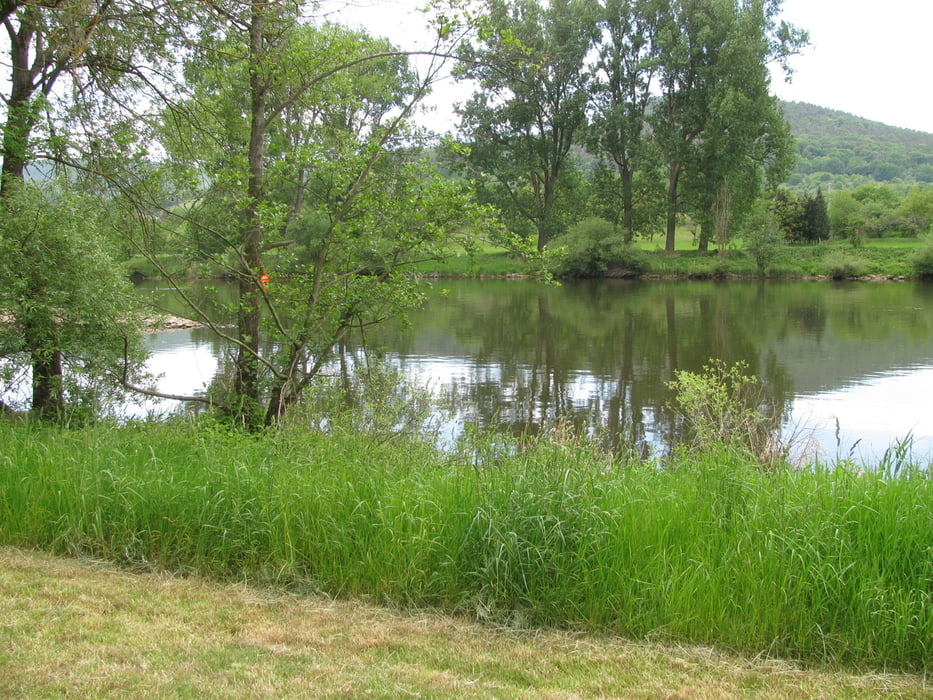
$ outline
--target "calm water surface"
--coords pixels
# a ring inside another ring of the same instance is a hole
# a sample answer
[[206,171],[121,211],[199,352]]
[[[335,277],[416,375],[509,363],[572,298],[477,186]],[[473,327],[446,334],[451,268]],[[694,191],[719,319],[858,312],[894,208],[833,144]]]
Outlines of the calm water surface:
[[[535,431],[558,419],[638,444],[663,445],[676,428],[667,385],[676,369],[699,371],[710,358],[745,362],[763,380],[770,400],[782,410],[787,431],[812,436],[815,448],[827,459],[849,456],[876,461],[890,444],[911,434],[916,456],[933,455],[933,287],[911,283],[591,282],[549,287],[528,281],[444,281],[436,283],[425,308],[412,315],[410,325],[387,327],[367,337],[368,344],[378,349],[406,375],[446,401],[454,413],[445,430],[455,436],[466,422],[518,432]],[[176,394],[204,389],[213,377],[224,348],[207,330],[165,332],[149,337],[153,370],[164,375],[159,388]],[[145,409],[168,410],[171,402],[151,403]],[[351,342],[344,351],[358,357],[360,348]]]

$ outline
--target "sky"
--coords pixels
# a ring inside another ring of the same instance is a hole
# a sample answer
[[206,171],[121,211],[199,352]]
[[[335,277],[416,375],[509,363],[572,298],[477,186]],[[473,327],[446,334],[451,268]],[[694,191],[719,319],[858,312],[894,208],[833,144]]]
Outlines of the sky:
[[777,78],[771,84],[777,97],[790,101],[806,102],[843,111],[891,125],[933,133],[933,53],[930,49],[930,32],[933,27],[933,1],[924,0],[784,0],[783,18],[810,33],[810,46],[790,62],[794,72],[792,83],[787,85]]
[[[772,90],[781,100],[805,102],[846,112],[886,124],[933,133],[933,52],[930,48],[930,32],[933,27],[933,2],[928,0],[822,0],[784,0],[782,18],[810,33],[810,46],[789,62],[794,72],[791,83],[785,83],[782,75],[774,75]],[[416,11],[425,0],[329,0],[324,5],[340,11],[333,17],[345,23],[362,25],[377,35],[387,37],[402,48],[424,48],[424,17]],[[425,121],[442,130],[453,127],[455,120],[450,114],[450,103],[465,98],[464,90],[448,84],[438,86],[433,103],[436,107],[435,116]]]

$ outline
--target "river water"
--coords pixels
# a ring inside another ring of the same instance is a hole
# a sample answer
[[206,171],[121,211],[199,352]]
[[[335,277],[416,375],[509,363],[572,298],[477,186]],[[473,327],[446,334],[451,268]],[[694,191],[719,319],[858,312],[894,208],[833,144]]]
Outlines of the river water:
[[[848,456],[870,462],[878,461],[889,446],[911,435],[914,455],[924,460],[933,453],[933,287],[911,283],[747,282],[582,282],[553,287],[525,281],[444,281],[435,284],[425,307],[411,315],[408,325],[394,324],[368,334],[367,344],[410,379],[444,401],[450,413],[444,430],[453,438],[467,423],[498,427],[513,433],[534,432],[558,419],[621,441],[658,448],[677,430],[668,385],[676,369],[698,371],[711,359],[747,363],[749,371],[762,379],[769,401],[783,412],[786,434],[796,434],[798,445],[831,461]],[[152,371],[163,375],[158,388],[174,394],[203,390],[212,379],[226,348],[205,329],[158,333],[149,337]],[[171,402],[151,402],[138,411],[167,411],[178,405]],[[361,348],[352,341],[344,351],[359,358]]]

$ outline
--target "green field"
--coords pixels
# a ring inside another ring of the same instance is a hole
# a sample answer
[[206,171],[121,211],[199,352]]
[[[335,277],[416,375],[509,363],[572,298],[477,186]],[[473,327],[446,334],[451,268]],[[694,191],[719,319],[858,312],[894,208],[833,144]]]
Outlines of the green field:
[[[866,239],[859,248],[854,248],[846,241],[830,242],[812,246],[788,246],[781,250],[766,273],[771,278],[842,277],[908,278],[916,275],[911,259],[925,243],[916,239],[904,238]],[[643,274],[650,275],[688,278],[737,277],[756,277],[760,275],[751,256],[743,250],[740,242],[733,246],[722,260],[716,250],[706,253],[698,253],[693,235],[689,229],[682,227],[678,229],[675,255],[665,254],[663,237],[636,240],[634,246],[647,254],[647,268]],[[456,253],[445,261],[422,263],[414,268],[422,274],[457,277],[525,275],[534,274],[537,267],[493,246],[485,244],[472,254]]]
[[[917,274],[911,259],[927,242],[910,238],[879,238],[866,240],[858,249],[843,240],[815,245],[788,246],[781,250],[767,272],[767,277],[778,278],[871,276],[878,278],[912,277]],[[741,241],[734,242],[722,260],[716,250],[704,253],[697,252],[693,233],[686,227],[679,227],[677,233],[675,255],[665,253],[663,236],[637,239],[632,246],[648,255],[644,275],[689,278],[737,277],[758,277],[759,273],[751,255],[743,249]],[[490,244],[479,244],[474,250],[452,249],[448,257],[442,260],[420,262],[406,269],[427,276],[454,277],[486,277],[535,276],[542,268],[541,262],[524,260],[504,249]],[[204,264],[192,265],[178,255],[166,255],[162,261],[165,271],[181,277],[190,276],[211,277],[222,273]],[[136,256],[125,264],[126,272],[140,274],[145,277],[159,276],[162,272],[143,256]]]

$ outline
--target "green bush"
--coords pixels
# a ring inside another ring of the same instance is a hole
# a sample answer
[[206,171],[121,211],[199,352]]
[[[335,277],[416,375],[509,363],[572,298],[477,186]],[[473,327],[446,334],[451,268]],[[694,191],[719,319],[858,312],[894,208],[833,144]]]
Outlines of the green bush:
[[916,250],[910,260],[912,268],[917,276],[923,279],[933,279],[933,237],[926,240],[922,247]]
[[784,236],[775,216],[767,211],[759,211],[754,214],[748,225],[743,237],[746,249],[755,262],[756,268],[759,275],[764,276],[778,258],[784,245]]
[[622,233],[609,221],[596,217],[590,217],[577,223],[565,234],[555,239],[550,246],[561,251],[553,273],[559,276],[576,277],[627,276],[641,274],[647,270],[648,261],[645,253],[625,243]]
[[826,273],[832,278],[837,280],[855,277],[865,273],[865,265],[864,261],[842,251],[833,251],[825,257],[823,262]]
[[773,466],[783,461],[787,452],[780,439],[780,426],[773,411],[766,409],[760,383],[756,378],[746,375],[747,366],[743,361],[731,366],[720,360],[711,360],[699,374],[683,370],[675,370],[676,379],[667,385],[676,393],[673,405],[689,429],[693,446],[702,450],[709,450],[721,446],[737,447],[748,451],[762,465]]

